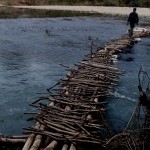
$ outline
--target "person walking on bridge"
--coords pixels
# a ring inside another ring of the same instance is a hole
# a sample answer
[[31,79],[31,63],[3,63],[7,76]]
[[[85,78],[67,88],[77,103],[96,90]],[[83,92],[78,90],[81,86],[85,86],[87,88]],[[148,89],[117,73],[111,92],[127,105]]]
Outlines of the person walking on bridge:
[[131,36],[129,37],[133,36],[133,30],[136,24],[138,25],[139,19],[138,14],[136,12],[136,8],[133,8],[133,12],[130,13],[127,21],[127,25],[129,25],[130,22],[129,36]]

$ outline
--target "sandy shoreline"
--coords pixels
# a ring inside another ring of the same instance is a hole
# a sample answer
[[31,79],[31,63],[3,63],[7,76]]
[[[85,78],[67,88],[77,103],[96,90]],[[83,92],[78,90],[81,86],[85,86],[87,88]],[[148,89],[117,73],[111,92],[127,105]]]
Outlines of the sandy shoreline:
[[[97,6],[70,6],[51,5],[47,6],[11,6],[14,7],[19,8],[36,9],[54,10],[67,10],[84,12],[97,13],[104,14],[121,15],[127,15],[131,12],[133,8],[131,7],[113,7]],[[140,15],[138,16],[146,17],[150,17],[150,8],[137,8],[137,13]]]

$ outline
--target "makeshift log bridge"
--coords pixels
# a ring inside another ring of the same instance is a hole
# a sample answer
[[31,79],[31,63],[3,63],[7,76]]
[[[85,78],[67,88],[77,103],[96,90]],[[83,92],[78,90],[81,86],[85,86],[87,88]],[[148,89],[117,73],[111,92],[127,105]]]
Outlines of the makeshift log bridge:
[[48,150],[61,150],[92,149],[107,149],[103,146],[106,140],[114,136],[110,128],[105,115],[106,107],[107,103],[104,98],[108,95],[112,88],[117,84],[118,78],[121,72],[116,67],[113,63],[114,54],[115,55],[130,47],[131,48],[135,41],[134,38],[141,37],[146,37],[150,36],[149,30],[142,32],[137,32],[132,39],[127,36],[124,36],[117,40],[112,41],[104,46],[97,49],[96,52],[92,52],[82,61],[75,65],[74,70],[66,66],[66,70],[70,72],[66,77],[61,79],[57,84],[48,90],[50,94],[46,96],[41,97],[30,105],[35,106],[39,112],[30,112],[26,114],[33,114],[33,117],[28,120],[35,119],[37,122],[35,126],[27,127],[25,128],[26,132],[24,133],[28,134],[28,138],[24,138],[21,142],[26,139],[26,141],[23,147],[23,150],[37,150],[41,149]]

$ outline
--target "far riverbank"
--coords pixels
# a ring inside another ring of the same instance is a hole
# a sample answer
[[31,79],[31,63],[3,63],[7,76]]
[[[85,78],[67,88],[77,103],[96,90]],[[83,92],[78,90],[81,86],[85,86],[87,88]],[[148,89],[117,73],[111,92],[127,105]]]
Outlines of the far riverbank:
[[[110,15],[108,14],[115,15],[121,15],[125,16],[129,14],[132,10],[134,8],[130,7],[113,7],[97,6],[67,6],[63,5],[65,6],[55,5],[51,5],[47,6],[13,6],[11,7],[20,8],[33,9],[37,9],[54,10],[59,10],[76,11],[85,12],[96,13]],[[138,11],[139,16],[146,17],[150,18],[150,8],[137,8],[137,13]]]

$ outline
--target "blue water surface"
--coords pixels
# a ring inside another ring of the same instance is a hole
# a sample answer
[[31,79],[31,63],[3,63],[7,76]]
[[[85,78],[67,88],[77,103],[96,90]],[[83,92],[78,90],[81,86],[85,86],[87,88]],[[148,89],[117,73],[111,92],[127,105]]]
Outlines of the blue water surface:
[[[22,128],[31,124],[25,120],[30,116],[24,115],[24,112],[31,112],[35,109],[27,104],[41,96],[48,94],[47,89],[57,83],[58,80],[67,74],[66,69],[59,64],[63,64],[73,68],[75,63],[83,59],[85,55],[89,53],[91,43],[93,40],[95,45],[100,46],[125,34],[127,29],[126,22],[127,21],[110,18],[93,17],[69,17],[47,18],[30,18],[8,19],[0,19],[0,86],[0,132],[3,134],[20,134],[23,132]],[[123,123],[128,120],[137,97],[137,73],[141,65],[144,65],[149,72],[149,68],[149,39],[143,39],[142,42],[135,45],[131,54],[135,61],[129,62],[121,60],[116,64],[119,68],[124,70],[124,74],[120,77],[120,81],[114,92],[115,98],[110,100],[109,109],[112,115],[112,122],[119,123],[114,118],[122,117]],[[116,108],[120,108],[117,113]],[[126,55],[122,57],[128,57]]]
[[[108,106],[107,117],[109,118],[109,122],[114,132],[122,132],[127,125],[128,122],[137,104],[139,95],[138,84],[139,86],[138,74],[140,70],[141,66],[146,73],[150,76],[150,38],[143,38],[142,37],[141,42],[135,44],[132,49],[128,49],[127,48],[126,53],[121,53],[120,56],[120,60],[115,64],[117,65],[119,69],[121,69],[123,73],[120,77],[118,85],[115,88],[112,93],[112,97],[108,98],[109,103]],[[147,77],[144,77],[142,73],[140,75],[141,84],[144,90],[147,88],[148,84],[149,81]],[[132,58],[132,61],[125,61],[130,59],[127,58]],[[141,117],[143,117],[141,114],[143,113],[140,113]]]

